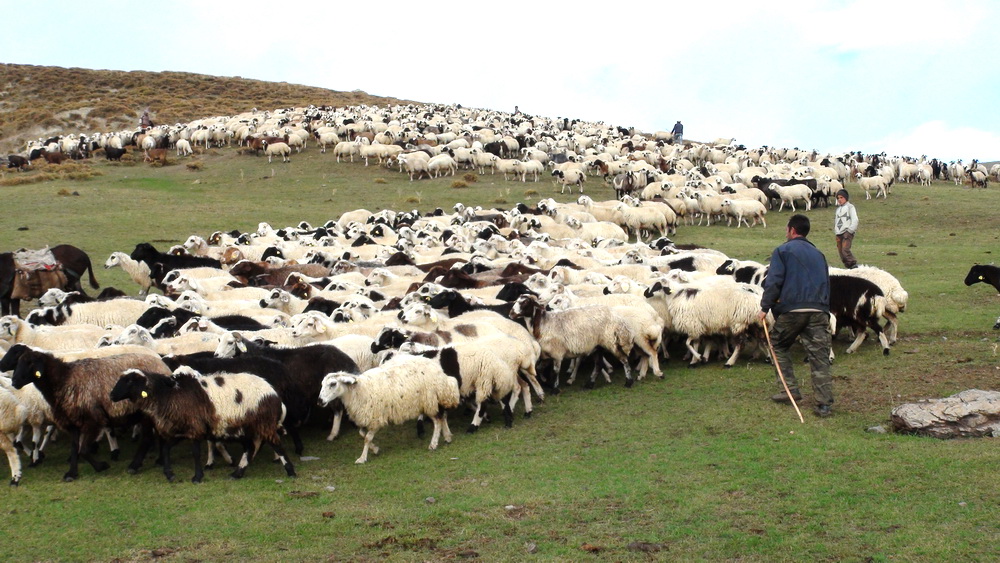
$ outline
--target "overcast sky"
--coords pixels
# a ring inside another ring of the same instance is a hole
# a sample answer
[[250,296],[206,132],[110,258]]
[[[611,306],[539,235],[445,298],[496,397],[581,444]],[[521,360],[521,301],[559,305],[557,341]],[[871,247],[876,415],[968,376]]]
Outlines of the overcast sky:
[[748,146],[796,147],[835,153],[852,150],[955,160],[1000,161],[1000,66],[1000,35],[995,31],[1000,3],[992,0],[914,1],[713,0],[706,2],[521,2],[434,1],[426,2],[175,1],[153,3],[56,0],[20,3],[0,38],[0,62],[95,69],[174,71],[278,81],[415,100],[512,111],[516,104],[526,113],[593,120],[647,131],[666,130],[682,119],[686,138],[705,141],[730,136]]

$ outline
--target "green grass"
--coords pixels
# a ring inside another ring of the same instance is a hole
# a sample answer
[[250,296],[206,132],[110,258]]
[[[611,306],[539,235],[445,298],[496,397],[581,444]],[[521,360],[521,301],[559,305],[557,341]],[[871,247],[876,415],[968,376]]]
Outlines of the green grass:
[[[575,387],[549,398],[510,430],[495,422],[474,435],[463,434],[469,417],[461,412],[450,417],[456,440],[431,453],[409,424],[380,432],[381,454],[356,467],[362,441],[353,430],[330,444],[321,425],[306,431],[307,455],[320,459],[295,463],[300,477],[289,480],[264,454],[237,483],[217,468],[198,487],[187,482],[192,470],[187,446],[175,449],[176,484],[168,484],[157,467],[127,476],[123,460],[99,476],[84,464],[79,481],[65,484],[65,437],[54,445],[42,467],[27,469],[20,488],[1,491],[5,539],[0,545],[2,560],[422,560],[475,559],[488,561],[579,560],[994,560],[1000,514],[996,448],[988,439],[947,441],[863,431],[887,421],[894,405],[972,388],[993,388],[1000,372],[993,322],[1000,311],[1000,297],[988,286],[961,283],[971,263],[993,261],[998,238],[996,189],[974,191],[941,183],[930,187],[897,186],[889,200],[867,200],[854,184],[848,185],[862,220],[854,254],[895,274],[910,293],[910,308],[901,317],[900,340],[886,359],[870,341],[855,355],[844,355],[845,341],[835,342],[835,417],[819,420],[810,415],[807,388],[804,426],[790,409],[765,400],[775,391],[771,368],[749,357],[729,371],[714,363],[691,371],[676,359],[667,363],[665,380],[648,379],[627,390],[616,380],[590,391]],[[60,180],[2,187],[8,214],[0,234],[0,249],[72,243],[90,252],[101,283],[138,292],[122,271],[99,268],[109,254],[148,240],[161,247],[218,230],[252,230],[263,220],[276,227],[308,221],[316,225],[354,208],[449,209],[456,201],[488,207],[496,200],[535,202],[543,196],[569,201],[546,182],[522,184],[484,175],[461,190],[452,187],[455,178],[410,182],[399,172],[344,163],[310,149],[282,165],[223,149],[202,157],[204,170],[188,171],[183,159],[163,168],[91,164],[100,175],[84,181]],[[764,261],[781,241],[788,214],[771,213],[768,228],[681,227],[675,241],[712,246],[734,257]],[[811,211],[814,243],[835,263],[831,208]],[[612,197],[612,191],[591,180],[585,190],[597,199]]]

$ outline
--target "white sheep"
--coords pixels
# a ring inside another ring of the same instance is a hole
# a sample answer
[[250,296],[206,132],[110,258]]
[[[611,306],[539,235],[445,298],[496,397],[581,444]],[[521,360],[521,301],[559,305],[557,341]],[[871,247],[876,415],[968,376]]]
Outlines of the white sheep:
[[473,160],[473,165],[478,169],[480,174],[485,174],[485,169],[490,167],[492,175],[496,173],[496,166],[500,158],[493,154],[485,152],[480,148],[470,150]]
[[428,162],[428,168],[433,177],[435,178],[449,174],[454,176],[458,168],[458,164],[456,161],[450,154],[442,153],[430,158]]
[[340,398],[350,418],[357,424],[365,442],[361,456],[355,462],[359,464],[367,462],[369,450],[376,455],[380,449],[373,443],[373,438],[380,429],[389,424],[398,424],[424,415],[434,421],[434,430],[429,449],[436,450],[442,433],[445,441],[450,443],[452,435],[447,423],[447,410],[457,407],[459,400],[459,386],[457,380],[445,374],[438,362],[426,358],[403,355],[399,355],[383,365],[366,371],[359,376],[340,371],[328,374],[323,380],[320,391],[320,401],[325,406]]
[[544,173],[545,169],[544,162],[531,158],[519,162],[518,160],[514,166],[514,170],[521,175],[522,182],[526,182],[526,178],[529,174],[533,175],[533,181],[537,182],[540,174]]
[[[510,312],[511,319],[523,319],[541,348],[541,356],[552,359],[554,364],[554,385],[557,389],[563,359],[588,356],[600,348],[611,353],[622,363],[625,370],[626,386],[630,387],[633,382],[628,356],[632,349],[635,339],[629,323],[607,306],[592,306],[572,308],[565,311],[546,311],[535,297],[523,294],[515,303]],[[596,378],[598,366],[596,363],[588,387],[592,387]]]
[[28,409],[5,387],[0,385],[0,447],[7,456],[11,473],[10,485],[15,486],[19,485],[22,475],[20,458],[11,437],[21,429],[27,419]]
[[96,347],[101,338],[109,334],[107,330],[99,326],[93,325],[47,326],[34,327],[27,322],[15,316],[11,315],[0,318],[0,341],[10,346],[21,344],[38,347],[47,350],[76,350]]
[[875,199],[880,195],[885,199],[887,198],[887,192],[890,182],[882,176],[878,175],[870,177],[862,177],[861,173],[857,173],[858,185],[866,192],[866,199],[872,199],[870,191],[875,190]]
[[791,210],[795,211],[794,201],[799,200],[804,202],[806,211],[811,210],[811,203],[812,191],[806,184],[792,184],[785,186],[772,184],[772,188],[779,194],[781,201],[778,212],[780,212],[786,203],[790,205]]
[[[766,229],[766,220],[763,218],[767,211],[766,206],[757,200],[745,200],[725,198],[722,205],[725,212],[730,218],[726,225],[731,227],[731,219],[736,217],[738,229],[744,222],[749,227],[755,226],[759,221]],[[754,217],[754,224],[750,225],[745,217]]]
[[188,156],[194,153],[191,144],[188,140],[184,139],[179,139],[176,144],[176,152],[177,156]]
[[131,259],[127,253],[113,251],[103,266],[107,269],[115,267],[120,267],[128,274],[130,278],[140,286],[139,297],[145,297],[153,285],[153,281],[150,277],[150,269],[148,264],[144,262]]
[[585,172],[581,169],[570,168],[565,170],[553,170],[552,175],[556,178],[556,182],[561,186],[560,192],[562,195],[568,186],[572,194],[572,186],[576,185],[579,186],[579,193],[583,194],[584,184],[587,177]]
[[417,150],[416,152],[404,153],[397,156],[397,160],[400,164],[401,168],[405,169],[409,176],[411,183],[415,178],[425,174],[429,179],[431,176],[429,166],[430,157],[425,153]]
[[168,338],[154,339],[148,329],[134,324],[126,327],[112,342],[112,346],[142,346],[154,350],[157,354],[164,356],[169,354],[182,355],[204,352],[214,351],[219,347],[220,338],[218,334],[201,332],[191,332]]
[[[28,454],[30,467],[35,466],[44,459],[44,450],[54,430],[52,412],[50,406],[41,393],[34,385],[27,385],[18,390],[14,388],[9,377],[0,375],[0,388],[10,393],[25,409],[25,418],[23,424],[15,431],[14,446],[24,445],[24,431],[26,427],[30,427],[32,432],[32,445]],[[4,419],[3,407],[0,407],[0,420]],[[1,421],[0,426],[4,426]],[[5,433],[1,429],[0,433]]]
[[359,148],[357,144],[351,141],[339,141],[334,147],[334,154],[338,163],[341,162],[341,157],[349,158],[352,163],[354,162],[354,157],[359,154]]
[[738,358],[746,334],[749,329],[760,324],[757,315],[763,290],[759,286],[735,282],[731,276],[715,276],[709,280],[699,280],[689,284],[664,285],[656,283],[647,292],[647,296],[665,298],[667,313],[666,330],[687,336],[685,343],[691,355],[690,367],[695,367],[700,361],[707,361],[712,344],[707,345],[704,354],[698,351],[702,338],[709,336],[721,336],[734,341],[734,348],[724,366],[732,367]]
[[500,402],[503,406],[505,426],[510,427],[513,419],[512,412],[519,398],[519,393],[523,393],[526,399],[526,417],[531,415],[530,391],[526,383],[518,378],[518,364],[512,364],[495,352],[511,339],[505,336],[500,336],[471,343],[457,343],[450,346],[438,349],[410,342],[400,345],[399,352],[407,354],[412,353],[439,360],[445,372],[455,368],[453,364],[457,361],[460,398],[472,400],[474,413],[473,419],[467,430],[470,434],[478,430],[485,416],[485,403],[489,400]]
[[613,207],[620,215],[620,225],[635,235],[638,241],[647,237],[651,240],[655,231],[660,236],[666,235],[668,230],[666,219],[659,210],[647,207],[632,207],[623,202],[619,202]]
[[265,140],[264,145],[264,151],[268,158],[268,162],[271,163],[274,156],[281,156],[283,162],[290,162],[291,147],[286,143],[282,142],[268,143]]

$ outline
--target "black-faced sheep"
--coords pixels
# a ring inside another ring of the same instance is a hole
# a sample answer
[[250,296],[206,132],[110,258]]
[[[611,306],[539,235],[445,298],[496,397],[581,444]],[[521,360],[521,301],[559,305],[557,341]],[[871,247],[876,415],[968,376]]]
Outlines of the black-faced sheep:
[[164,474],[169,481],[174,479],[169,456],[170,448],[181,439],[194,440],[193,452],[195,467],[194,483],[203,480],[203,469],[200,454],[203,440],[231,440],[240,442],[244,449],[243,456],[231,476],[235,478],[243,477],[246,467],[264,442],[273,448],[289,477],[295,477],[295,471],[280,442],[279,429],[285,414],[285,409],[273,388],[260,377],[244,373],[229,373],[204,376],[188,367],[182,367],[171,375],[137,369],[125,370],[108,395],[115,404],[127,400],[148,416],[160,440]]
[[[70,433],[70,454],[69,469],[63,477],[64,481],[74,481],[78,476],[78,462],[81,455],[98,472],[108,469],[108,463],[95,458],[89,448],[103,429],[126,424],[131,425],[140,421],[141,416],[133,405],[112,404],[109,394],[122,372],[132,368],[161,373],[170,371],[162,361],[150,355],[130,354],[65,362],[48,353],[27,348],[19,357],[12,378],[12,386],[19,389],[33,382],[51,406],[55,424],[61,430]],[[130,472],[138,471],[149,445],[148,437],[139,448],[129,468]]]
[[850,276],[830,275],[830,310],[835,320],[832,330],[835,336],[837,327],[847,327],[856,334],[854,342],[845,351],[849,354],[855,352],[865,339],[869,328],[875,332],[882,346],[883,354],[888,356],[890,352],[888,339],[879,323],[886,314],[886,298],[880,288],[874,283],[865,279]]
[[982,282],[993,286],[1000,293],[1000,267],[993,265],[986,265],[976,264],[971,267],[964,281],[966,286],[970,286],[976,283]]
[[219,358],[209,351],[187,355],[167,356],[162,359],[171,369],[175,370],[182,365],[186,365],[203,374],[208,375],[219,373],[248,373],[260,377],[272,386],[286,408],[286,413],[283,426],[288,432],[293,441],[295,453],[301,456],[304,448],[298,429],[306,420],[314,403],[296,384],[295,380],[282,363],[267,358],[242,356],[231,358]]
[[385,426],[415,419],[422,415],[431,418],[434,423],[434,430],[429,449],[436,450],[441,434],[446,442],[451,442],[452,435],[447,423],[447,410],[457,407],[459,400],[459,385],[456,379],[445,374],[439,362],[425,358],[399,354],[381,366],[357,375],[340,372],[332,372],[323,379],[320,397],[321,404],[327,405],[338,399],[342,402],[349,416],[357,425],[365,441],[361,456],[355,462],[359,464],[367,462],[369,450],[376,455],[380,449],[372,442],[375,434]]
[[[269,347],[253,342],[240,333],[232,332],[223,337],[215,354],[220,357],[229,357],[245,355],[249,358],[268,358],[283,364],[292,378],[291,385],[297,389],[299,394],[306,397],[309,405],[316,404],[323,379],[328,373],[337,372],[356,374],[360,371],[354,360],[334,345],[316,344],[294,348]],[[334,405],[335,416],[342,416],[343,410],[339,404]],[[333,423],[339,427],[339,418]]]

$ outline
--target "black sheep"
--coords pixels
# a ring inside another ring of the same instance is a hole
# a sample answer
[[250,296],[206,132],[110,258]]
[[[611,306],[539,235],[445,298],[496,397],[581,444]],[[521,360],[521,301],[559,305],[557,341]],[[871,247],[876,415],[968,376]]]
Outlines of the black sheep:
[[1000,267],[993,265],[985,265],[977,264],[972,266],[965,279],[965,285],[970,286],[979,282],[987,283],[997,289],[1000,294]]

